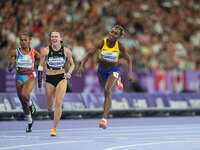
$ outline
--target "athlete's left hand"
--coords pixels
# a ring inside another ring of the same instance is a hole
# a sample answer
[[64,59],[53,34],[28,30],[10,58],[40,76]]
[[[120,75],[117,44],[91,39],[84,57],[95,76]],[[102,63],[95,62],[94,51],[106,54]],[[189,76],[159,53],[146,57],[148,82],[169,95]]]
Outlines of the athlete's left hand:
[[134,82],[134,78],[131,72],[130,74],[129,72],[128,77],[128,78],[130,82]]
[[69,73],[65,73],[65,77],[69,79],[71,78],[71,73],[67,72]]

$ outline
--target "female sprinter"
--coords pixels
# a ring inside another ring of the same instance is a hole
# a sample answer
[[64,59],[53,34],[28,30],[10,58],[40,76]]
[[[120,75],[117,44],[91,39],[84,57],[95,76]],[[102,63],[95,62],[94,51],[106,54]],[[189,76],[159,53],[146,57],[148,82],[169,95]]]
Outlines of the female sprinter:
[[32,130],[33,121],[32,116],[35,112],[36,110],[34,105],[31,99],[30,98],[30,94],[32,90],[34,87],[36,73],[32,71],[34,71],[34,67],[35,59],[38,60],[39,60],[40,56],[40,54],[32,48],[30,48],[30,38],[28,34],[26,33],[22,33],[20,36],[20,44],[21,48],[16,48],[18,49],[11,50],[10,61],[8,67],[9,72],[11,72],[15,67],[16,65],[16,85],[17,93],[22,105],[22,107],[28,121],[28,126],[27,124],[26,132],[31,132]]
[[89,60],[87,59],[97,52],[98,52],[98,68],[97,73],[101,86],[103,86],[104,90],[104,94],[105,98],[104,103],[104,110],[103,117],[99,124],[99,127],[105,129],[108,127],[106,118],[107,119],[108,115],[111,105],[111,93],[114,86],[119,77],[120,70],[118,66],[118,61],[120,52],[124,53],[123,54],[123,57],[127,60],[128,64],[128,78],[132,83],[134,79],[132,75],[132,63],[124,47],[118,40],[121,36],[123,33],[123,29],[121,26],[117,25],[112,28],[113,29],[109,32],[109,36],[107,40],[106,38],[100,42],[97,46],[87,53],[87,54],[83,59],[81,64],[77,72],[77,76],[81,76],[82,72],[83,72],[85,63]]
[[[73,71],[75,66],[72,58],[72,54],[69,48],[64,47],[62,44],[62,40],[61,36],[59,32],[51,32],[50,35],[50,40],[51,44],[47,47],[42,50],[40,60],[40,64],[38,68],[38,75],[39,83],[40,85],[43,70],[45,63],[47,67],[46,74],[46,105],[48,110],[52,110],[55,106],[54,117],[53,128],[51,129],[50,136],[56,136],[56,128],[59,121],[61,117],[62,111],[62,104],[64,96],[65,96],[67,84],[67,79],[71,78],[72,71]],[[65,73],[65,69],[66,57],[68,64],[69,68],[67,73]]]

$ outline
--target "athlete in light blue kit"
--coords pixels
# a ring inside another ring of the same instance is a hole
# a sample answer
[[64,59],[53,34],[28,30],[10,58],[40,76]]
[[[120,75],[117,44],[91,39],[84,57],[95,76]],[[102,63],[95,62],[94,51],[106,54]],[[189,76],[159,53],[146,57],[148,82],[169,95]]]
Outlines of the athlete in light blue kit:
[[11,50],[10,61],[8,66],[8,70],[11,72],[15,67],[16,69],[16,87],[18,96],[22,105],[22,107],[28,121],[28,126],[27,124],[26,132],[31,132],[32,130],[33,121],[32,116],[35,112],[36,110],[34,105],[31,99],[30,98],[30,94],[33,88],[34,88],[35,78],[36,75],[34,71],[34,67],[35,59],[38,60],[39,60],[40,56],[40,54],[32,48],[31,49],[29,45],[30,43],[30,38],[28,34],[26,33],[22,33],[20,36],[20,43],[21,47],[13,50]]

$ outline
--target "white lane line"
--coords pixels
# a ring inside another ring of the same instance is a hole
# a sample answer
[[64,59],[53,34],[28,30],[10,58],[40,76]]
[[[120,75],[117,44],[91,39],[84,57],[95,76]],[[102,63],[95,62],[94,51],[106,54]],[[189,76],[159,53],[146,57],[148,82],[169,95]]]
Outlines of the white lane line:
[[104,149],[105,150],[112,150],[123,149],[133,147],[140,147],[152,145],[168,144],[171,143],[181,143],[190,142],[188,143],[193,142],[200,142],[199,140],[197,141],[172,141],[158,142],[146,143],[142,144],[138,144],[128,145],[120,146],[112,147]]
[[34,144],[20,145],[11,146],[5,147],[0,148],[0,150],[7,150],[20,148],[29,147],[43,146],[47,145],[62,144],[76,143],[85,142],[94,142],[91,140],[83,140],[79,141],[66,141],[56,142],[46,143]]

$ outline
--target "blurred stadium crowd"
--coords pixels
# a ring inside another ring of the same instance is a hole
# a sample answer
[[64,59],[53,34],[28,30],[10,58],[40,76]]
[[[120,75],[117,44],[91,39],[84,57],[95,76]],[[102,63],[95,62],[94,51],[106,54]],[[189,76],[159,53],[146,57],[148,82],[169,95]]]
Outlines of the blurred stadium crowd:
[[[72,49],[74,59],[76,63],[79,63],[87,51],[94,45],[105,37],[113,25],[118,24],[122,25],[126,31],[124,35],[120,40],[124,45],[132,58],[135,71],[153,71],[158,69],[165,70],[178,70],[189,71],[200,70],[200,0],[0,0],[0,68],[6,68],[9,51],[19,46],[19,33],[26,31],[32,34],[31,46],[39,51],[48,44],[49,40],[48,36],[50,31],[58,30],[62,32],[64,43],[67,43]],[[96,63],[96,57],[92,57],[87,65],[88,69],[93,70]],[[121,60],[122,67],[126,64]]]

